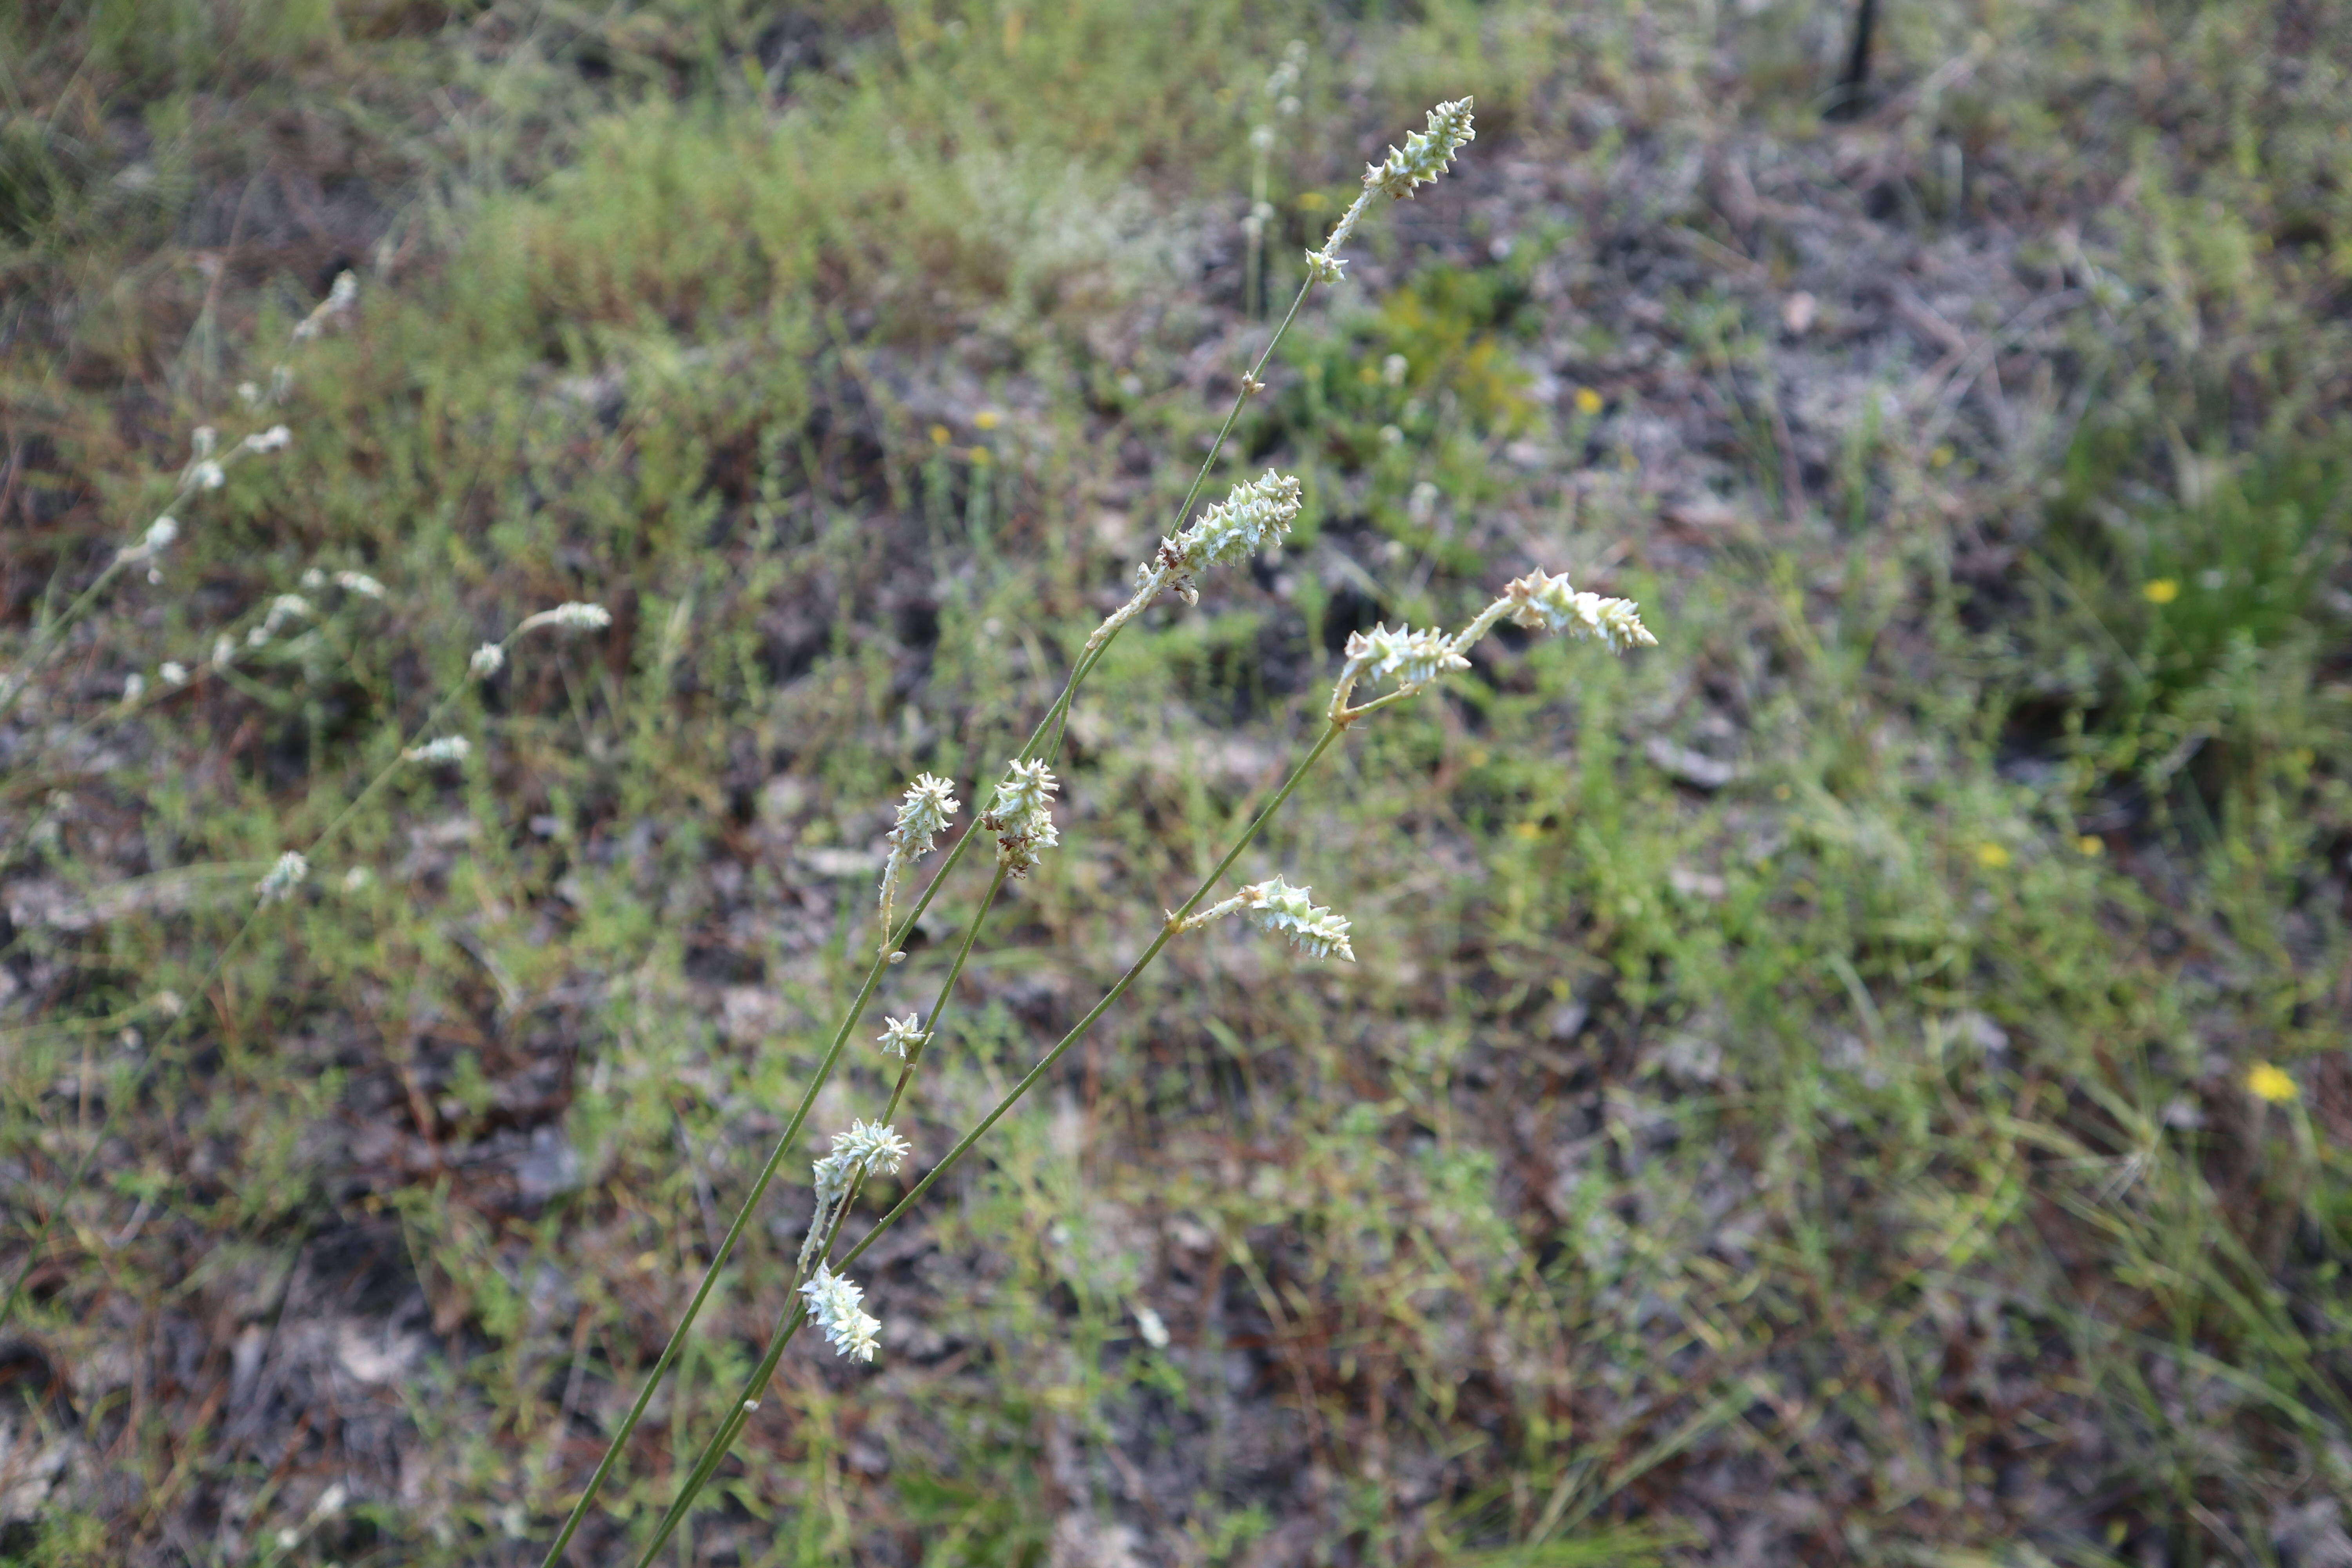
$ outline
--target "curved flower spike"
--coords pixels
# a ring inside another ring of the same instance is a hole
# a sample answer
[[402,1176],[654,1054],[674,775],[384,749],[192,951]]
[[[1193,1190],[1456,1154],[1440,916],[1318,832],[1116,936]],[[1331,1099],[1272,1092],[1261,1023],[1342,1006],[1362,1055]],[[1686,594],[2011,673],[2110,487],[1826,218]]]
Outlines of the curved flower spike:
[[1454,152],[1475,138],[1472,117],[1473,99],[1441,102],[1428,113],[1425,130],[1408,135],[1402,151],[1391,146],[1385,161],[1370,165],[1362,181],[1367,190],[1379,190],[1399,200],[1410,195],[1418,184],[1433,183],[1446,171]]
[[543,626],[579,629],[601,629],[611,626],[611,613],[601,605],[584,602],[568,602],[528,616],[517,627],[514,635],[518,636]]
[[1321,958],[1335,955],[1353,963],[1349,933],[1350,922],[1328,909],[1312,905],[1309,888],[1291,888],[1279,876],[1243,889],[1244,916],[1265,931],[1286,936],[1296,949],[1309,957]]
[[1212,506],[1172,539],[1165,539],[1153,557],[1138,566],[1135,578],[1140,599],[1162,586],[1172,587],[1189,605],[1198,603],[1197,572],[1209,565],[1243,563],[1286,533],[1301,510],[1301,484],[1297,479],[1269,468],[1257,479],[1235,484],[1225,501]]
[[1548,574],[1538,570],[1505,585],[1506,614],[1514,624],[1532,630],[1564,631],[1576,637],[1596,637],[1614,653],[1631,646],[1655,646],[1655,639],[1640,619],[1637,605],[1631,601],[1572,590],[1566,574]]
[[1175,931],[1194,930],[1232,914],[1241,914],[1263,930],[1286,936],[1299,952],[1316,959],[1336,955],[1351,963],[1354,958],[1349,939],[1350,922],[1332,910],[1311,904],[1311,888],[1291,888],[1280,876],[1244,888],[1238,894],[1175,922]]

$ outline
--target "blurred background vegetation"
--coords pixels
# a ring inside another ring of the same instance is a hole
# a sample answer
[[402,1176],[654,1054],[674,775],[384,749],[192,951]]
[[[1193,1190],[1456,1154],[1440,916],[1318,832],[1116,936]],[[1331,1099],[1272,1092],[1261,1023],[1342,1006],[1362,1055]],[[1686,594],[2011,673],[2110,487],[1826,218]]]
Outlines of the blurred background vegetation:
[[[37,1564],[534,1563],[655,1354],[850,991],[890,797],[920,767],[975,790],[1017,743],[1167,515],[1264,332],[1244,244],[1255,125],[1273,122],[1265,292],[1281,298],[1361,167],[1441,97],[1476,95],[1480,137],[1444,184],[1379,216],[1349,283],[1309,306],[1224,469],[1294,468],[1310,500],[1291,546],[1129,631],[1077,710],[1060,854],[1001,908],[912,1105],[920,1165],[1078,1015],[1274,782],[1351,628],[1458,618],[1532,563],[1641,600],[1662,647],[1618,663],[1552,643],[1497,646],[1444,695],[1364,727],[1253,855],[1355,918],[1356,967],[1300,963],[1234,933],[1183,946],[869,1268],[887,1351],[874,1372],[794,1347],[680,1563],[2351,1564],[2352,946],[2352,10],[2334,0],[1882,0],[1869,87],[1834,120],[1851,16],[1825,0],[1210,0],[1141,8],[1116,0],[18,2],[0,10],[0,669],[164,503],[202,423],[235,440],[289,329],[350,269],[360,308],[294,358],[289,447],[189,504],[155,583],[126,575],[0,724],[0,1263],[28,1292],[0,1337],[0,1559]],[[644,1535],[779,1306],[809,1194],[780,1184],[574,1559],[608,1562]],[[610,605],[611,632],[529,647],[459,710],[469,764],[405,772],[208,986],[199,983],[270,860],[339,814],[486,639],[567,598]],[[171,683],[316,570],[380,579],[222,671]],[[819,1106],[820,1134],[877,1103],[870,1058]],[[919,948],[883,1000],[904,1011],[945,960]],[[1265,84],[1298,39],[1295,111]]]

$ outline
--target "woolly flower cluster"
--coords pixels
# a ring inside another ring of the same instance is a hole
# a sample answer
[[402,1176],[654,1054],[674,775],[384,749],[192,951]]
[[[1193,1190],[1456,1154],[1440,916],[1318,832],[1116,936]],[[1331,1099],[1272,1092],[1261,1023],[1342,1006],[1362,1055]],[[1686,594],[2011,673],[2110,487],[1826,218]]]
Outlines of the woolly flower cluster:
[[846,1279],[820,1267],[814,1278],[801,1287],[801,1293],[807,1299],[809,1314],[838,1352],[855,1361],[872,1363],[878,1350],[879,1321],[863,1310],[863,1289]]
[[909,1059],[911,1050],[922,1045],[929,1035],[919,1027],[919,1015],[911,1013],[903,1018],[886,1017],[886,1029],[877,1041],[884,1050],[895,1052],[902,1060]]
[[992,807],[980,820],[980,826],[998,837],[1000,862],[1009,876],[1021,879],[1039,864],[1039,852],[1058,843],[1058,834],[1050,816],[1051,798],[1059,789],[1055,777],[1042,762],[1014,760],[999,785]]
[[820,1201],[844,1194],[860,1173],[897,1173],[911,1147],[888,1123],[855,1121],[850,1131],[835,1135],[833,1152],[814,1163],[813,1170]]
[[1656,640],[1642,622],[1635,603],[1573,590],[1565,574],[1548,574],[1538,570],[1506,584],[1507,614],[1515,625],[1532,630],[1564,631],[1577,637],[1597,637],[1614,653],[1628,647],[1655,646]]
[[247,631],[246,641],[249,647],[257,648],[271,643],[291,621],[312,616],[314,612],[309,601],[299,594],[281,594],[274,598],[263,621]]
[[446,736],[404,750],[403,760],[413,763],[430,764],[462,762],[470,754],[470,742],[465,736]]
[[1240,914],[1264,931],[1286,937],[1299,952],[1318,959],[1335,955],[1352,963],[1354,958],[1349,938],[1350,921],[1329,910],[1311,903],[1311,889],[1290,887],[1280,876],[1244,888],[1238,894],[1174,923],[1177,931],[1196,929],[1229,915]]
[[1259,479],[1235,485],[1225,501],[1213,505],[1171,539],[1165,539],[1153,557],[1137,567],[1136,581],[1139,590],[1150,589],[1155,573],[1190,605],[1198,602],[1197,573],[1208,565],[1243,563],[1286,533],[1301,510],[1301,481],[1270,468]]
[[1345,652],[1349,662],[1375,679],[1394,679],[1402,689],[1412,689],[1427,684],[1442,674],[1468,668],[1468,663],[1449,637],[1434,630],[1389,629],[1381,624],[1370,633],[1351,633]]
[[1400,200],[1411,195],[1418,184],[1433,183],[1446,171],[1454,152],[1475,138],[1472,114],[1473,99],[1441,102],[1428,113],[1425,130],[1408,135],[1402,151],[1391,146],[1385,161],[1369,165],[1362,183],[1368,190],[1378,190]]
[[261,904],[267,905],[285,900],[292,896],[294,889],[307,879],[310,868],[307,858],[299,851],[289,850],[283,853],[254,888]]
[[610,626],[612,619],[610,612],[599,605],[583,602],[567,602],[551,609],[536,613],[525,618],[516,628],[517,636],[546,625],[572,629],[602,629]]
[[925,772],[905,791],[894,828],[887,837],[891,847],[882,875],[879,891],[883,943],[889,943],[896,896],[912,865],[933,848],[935,837],[960,809],[960,803],[953,797],[951,782]]
[[1334,285],[1343,279],[1346,259],[1339,254],[1373,194],[1384,193],[1398,200],[1411,195],[1418,184],[1433,182],[1445,172],[1454,152],[1475,137],[1472,121],[1472,99],[1443,102],[1430,111],[1424,131],[1409,134],[1402,151],[1391,147],[1385,161],[1369,165],[1363,180],[1364,192],[1340,216],[1320,250],[1308,251],[1305,258],[1311,281]]
[[138,544],[122,547],[118,552],[118,559],[124,566],[152,561],[176,541],[180,530],[176,520],[168,513],[158,517],[151,523]]
[[875,1173],[896,1173],[911,1147],[888,1123],[855,1121],[850,1131],[835,1135],[832,1152],[812,1164],[815,1192],[815,1212],[797,1265],[803,1272],[822,1254],[836,1206],[844,1203],[859,1176]]
[[1299,952],[1317,959],[1336,955],[1353,963],[1349,920],[1311,902],[1311,888],[1291,888],[1279,877],[1244,888],[1242,894],[1244,916],[1264,931],[1286,937]]

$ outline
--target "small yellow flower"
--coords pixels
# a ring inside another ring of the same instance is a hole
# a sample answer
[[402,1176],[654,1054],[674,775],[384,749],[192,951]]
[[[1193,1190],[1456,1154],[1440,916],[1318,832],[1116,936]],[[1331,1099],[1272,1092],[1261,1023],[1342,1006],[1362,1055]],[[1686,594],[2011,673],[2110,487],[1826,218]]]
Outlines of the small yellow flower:
[[1534,840],[1541,836],[1542,829],[1538,824],[1529,821],[1523,821],[1514,826],[1513,832],[1517,837],[1526,840]]
[[1327,206],[1328,201],[1321,192],[1309,191],[1301,194],[1297,200],[1297,204],[1300,210],[1307,212],[1319,212]]
[[2158,578],[2146,583],[2141,590],[2144,598],[2152,605],[2162,605],[2174,602],[2179,596],[2179,585],[2177,580],[2170,578]]
[[2075,847],[2080,854],[2088,858],[2095,858],[2104,854],[2105,848],[2104,840],[2094,835],[2082,835],[2075,840]]
[[951,437],[951,433],[946,426],[935,423],[929,429],[929,437],[933,444],[943,447],[948,445]]
[[1003,421],[1003,414],[992,409],[984,409],[974,415],[973,424],[982,430],[989,430],[996,428]]
[[968,452],[969,459],[975,467],[986,467],[992,460],[992,455],[989,449],[983,447],[975,446]]
[[1980,867],[1989,870],[1998,870],[2010,865],[2012,858],[2011,853],[2003,845],[1991,841],[1981,841],[1975,847],[1975,858]]
[[2257,1062],[2248,1071],[2245,1081],[2247,1089],[2258,1098],[2270,1103],[2284,1105],[2299,1098],[2299,1089],[2294,1079],[2278,1067],[2267,1062]]
[[1590,416],[1599,414],[1604,405],[1604,398],[1594,389],[1588,386],[1580,386],[1573,395],[1574,407],[1580,415]]
[[1929,454],[1928,461],[1930,468],[1939,470],[1950,465],[1957,457],[1954,448],[1948,444],[1939,444]]

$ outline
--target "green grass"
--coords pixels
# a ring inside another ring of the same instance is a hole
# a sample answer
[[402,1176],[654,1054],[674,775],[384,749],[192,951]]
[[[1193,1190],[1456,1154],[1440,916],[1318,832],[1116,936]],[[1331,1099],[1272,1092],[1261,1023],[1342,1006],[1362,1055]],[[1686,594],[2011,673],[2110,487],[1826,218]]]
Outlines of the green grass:
[[[878,1371],[793,1352],[678,1561],[1002,1563],[2321,1563],[2351,1440],[2352,1068],[2346,1064],[2347,341],[2343,6],[1890,5],[1875,120],[1820,123],[1839,27],[1827,8],[1011,5],[292,7],[152,1],[0,21],[0,669],[169,496],[196,423],[223,426],[340,264],[360,272],[361,311],[295,359],[290,447],[187,505],[159,585],[128,573],[0,731],[0,1268],[57,1213],[0,1359],[0,1558],[35,1563],[533,1561],[600,1452],[864,969],[869,849],[910,774],[993,775],[1175,502],[1259,329],[1240,315],[1247,117],[1288,39],[1309,44],[1297,129],[1275,155],[1274,293],[1362,163],[1437,97],[1475,92],[1481,129],[1454,184],[1395,210],[1347,287],[1303,318],[1224,474],[1296,468],[1310,504],[1290,550],[1115,645],[1074,716],[1064,854],[999,907],[908,1120],[928,1163],[1108,985],[1310,734],[1339,637],[1372,619],[1454,620],[1533,560],[1641,601],[1662,646],[1618,664],[1531,642],[1350,738],[1244,864],[1306,882],[1357,922],[1357,966],[1300,964],[1215,930],[1156,970],[869,1269],[888,1334]],[[575,1557],[604,1562],[646,1536],[781,1306],[808,1194],[779,1185]],[[565,598],[609,604],[611,632],[531,643],[454,710],[472,762],[402,774],[205,988],[268,861],[332,821],[488,637]],[[1925,299],[1972,342],[2012,331],[1989,378],[1923,380],[1939,355],[1864,286],[1970,243],[1982,296]],[[182,692],[159,682],[317,567],[386,584]],[[978,887],[955,884],[883,1001],[927,996]],[[1718,788],[1676,781],[1657,738],[1738,764]],[[36,1507],[8,1489],[44,1450],[70,1456]],[[869,1058],[815,1131],[870,1109]],[[2259,1062],[2290,1073],[2287,1104],[2248,1092]],[[1819,293],[1822,324],[1791,333],[1782,300]]]

